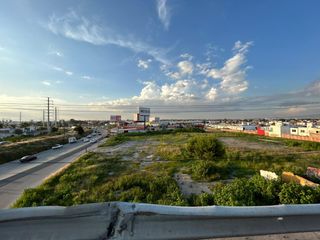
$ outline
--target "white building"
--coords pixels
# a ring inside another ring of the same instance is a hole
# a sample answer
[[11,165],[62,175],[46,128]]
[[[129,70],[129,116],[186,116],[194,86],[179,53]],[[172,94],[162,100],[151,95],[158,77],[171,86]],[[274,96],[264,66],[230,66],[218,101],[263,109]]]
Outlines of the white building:
[[268,131],[270,137],[281,137],[283,133],[284,134],[290,134],[290,129],[293,127],[287,123],[277,122],[273,125],[269,126]]
[[149,121],[155,123],[160,123],[160,117],[150,117]]

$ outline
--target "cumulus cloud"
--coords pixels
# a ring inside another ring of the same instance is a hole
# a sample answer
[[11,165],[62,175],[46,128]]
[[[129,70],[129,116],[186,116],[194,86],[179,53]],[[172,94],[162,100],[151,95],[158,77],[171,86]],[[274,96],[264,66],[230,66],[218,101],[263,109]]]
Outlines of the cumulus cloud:
[[217,89],[213,87],[208,91],[207,95],[206,93],[206,98],[210,100],[214,100],[213,101],[217,98]]
[[145,60],[139,59],[137,65],[139,68],[143,69],[147,69],[149,68],[149,64],[153,61],[150,59]]
[[65,71],[65,74],[70,76],[73,75],[73,72],[69,71]]
[[148,44],[138,40],[131,37],[125,37],[120,35],[113,32],[110,28],[104,27],[102,25],[90,20],[83,16],[78,15],[75,11],[69,11],[68,13],[62,16],[57,16],[53,14],[45,25],[46,28],[53,33],[71,39],[78,41],[85,42],[95,45],[114,45],[125,48],[129,49],[137,53],[140,52],[145,53],[151,56],[158,61],[162,63],[168,63],[169,61],[166,56],[168,50],[166,49],[153,47]]
[[170,24],[171,14],[171,13],[170,9],[167,4],[167,0],[157,0],[157,8],[158,16],[163,25],[166,30],[168,30]]
[[181,61],[177,63],[176,68],[177,71],[170,71],[168,68],[168,66],[163,66],[161,67],[161,71],[167,76],[172,79],[177,80],[181,79],[187,76],[189,76],[193,73],[194,67],[193,63],[190,61],[184,60],[186,61]]
[[182,76],[186,75],[194,73],[193,72],[193,66],[192,62],[188,61],[182,61],[178,63],[178,67]]
[[[204,104],[211,103],[220,104],[239,100],[239,95],[247,90],[248,86],[248,82],[246,79],[246,75],[248,68],[246,64],[247,60],[246,55],[252,43],[251,42],[243,43],[236,41],[232,49],[232,56],[223,63],[222,67],[218,68],[214,66],[212,62],[198,63],[194,63],[192,55],[186,53],[179,56],[185,60],[179,61],[173,65],[162,64],[160,67],[161,72],[166,76],[175,81],[158,83],[154,81],[147,81],[143,83],[143,87],[138,95],[131,98],[127,98],[110,101],[109,104],[121,105],[140,104],[146,102],[153,104]],[[147,61],[139,60],[138,65],[140,68],[147,69],[148,67]]]
[[206,73],[207,77],[212,77],[210,78],[221,80],[220,86],[221,90],[228,94],[237,94],[245,91],[248,87],[248,82],[246,79],[247,70],[251,67],[244,66],[247,61],[246,56],[247,51],[248,53],[249,47],[254,43],[248,42],[243,44],[239,41],[237,41],[234,46],[233,51],[234,49],[234,56],[233,56],[225,62],[223,67],[221,68],[202,69],[202,73]]

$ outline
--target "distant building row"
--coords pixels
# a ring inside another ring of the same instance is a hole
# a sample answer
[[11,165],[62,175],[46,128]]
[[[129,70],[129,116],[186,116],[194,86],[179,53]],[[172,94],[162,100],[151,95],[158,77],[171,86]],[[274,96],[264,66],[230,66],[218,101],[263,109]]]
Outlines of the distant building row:
[[320,141],[320,127],[315,125],[310,122],[303,126],[293,125],[288,123],[284,122],[277,121],[279,122],[272,122],[267,126],[261,126],[248,123],[244,124],[235,124],[237,125],[229,124],[206,124],[208,129],[212,128],[214,129],[229,130],[239,132],[243,132],[256,134],[264,136],[277,137],[289,138],[301,140]]

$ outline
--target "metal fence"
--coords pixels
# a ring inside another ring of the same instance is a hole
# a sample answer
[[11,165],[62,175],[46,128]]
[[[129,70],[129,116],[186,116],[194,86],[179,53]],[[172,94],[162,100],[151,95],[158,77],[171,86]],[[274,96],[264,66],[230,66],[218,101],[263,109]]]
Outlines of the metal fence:
[[106,203],[88,204],[70,207],[41,207],[0,210],[0,239],[116,239],[130,239],[135,240],[152,239],[200,239],[221,237],[245,236],[282,233],[320,231],[320,204],[300,205],[287,205],[252,207],[224,207],[220,206],[200,207],[180,207],[146,204],[139,204],[119,202]]

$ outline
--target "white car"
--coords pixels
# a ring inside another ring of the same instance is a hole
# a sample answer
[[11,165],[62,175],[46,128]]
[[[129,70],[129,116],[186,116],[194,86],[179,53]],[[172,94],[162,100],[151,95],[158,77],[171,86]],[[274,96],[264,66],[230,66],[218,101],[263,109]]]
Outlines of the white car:
[[52,149],[54,150],[59,149],[63,147],[63,145],[59,144],[57,144],[53,146]]
[[96,143],[97,141],[97,139],[93,138],[95,139],[91,139],[90,142],[91,143]]
[[89,139],[87,138],[83,138],[83,142],[89,142]]

